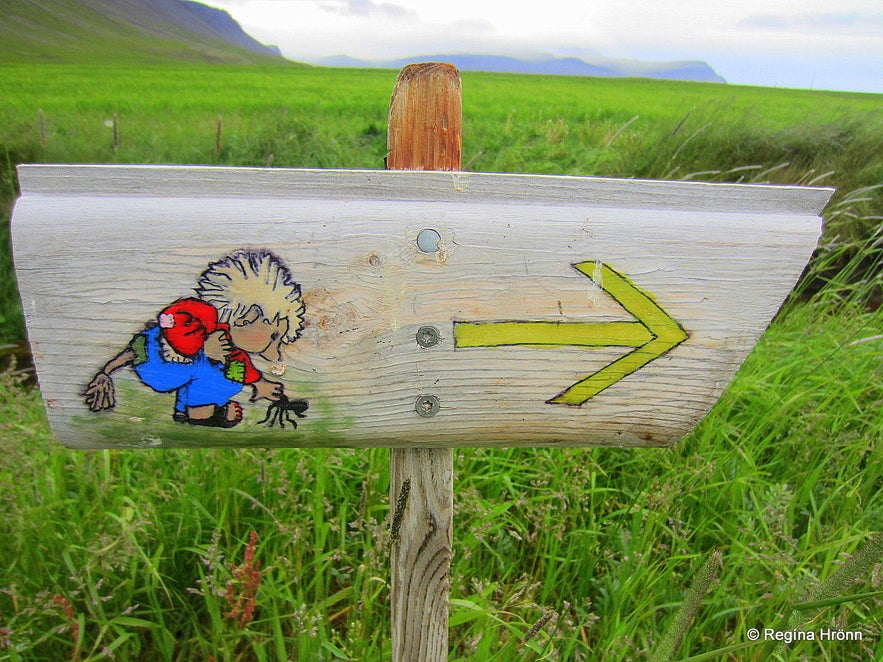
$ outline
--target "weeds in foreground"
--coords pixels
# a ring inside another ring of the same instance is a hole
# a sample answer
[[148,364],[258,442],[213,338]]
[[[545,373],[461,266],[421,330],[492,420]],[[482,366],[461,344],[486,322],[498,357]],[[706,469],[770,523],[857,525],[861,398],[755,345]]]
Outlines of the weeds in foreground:
[[229,609],[223,614],[225,618],[233,620],[240,629],[244,628],[255,618],[255,610],[257,605],[256,596],[262,580],[261,569],[261,561],[255,561],[257,541],[257,533],[252,529],[244,555],[243,563],[239,565],[233,565],[231,569],[232,578],[228,580],[224,596]]
[[651,658],[651,662],[665,662],[672,659],[680,643],[695,617],[711,584],[717,580],[719,567],[721,563],[721,554],[719,550],[714,550],[702,564],[696,574],[689,589],[685,595],[682,606],[676,613],[657,648]]

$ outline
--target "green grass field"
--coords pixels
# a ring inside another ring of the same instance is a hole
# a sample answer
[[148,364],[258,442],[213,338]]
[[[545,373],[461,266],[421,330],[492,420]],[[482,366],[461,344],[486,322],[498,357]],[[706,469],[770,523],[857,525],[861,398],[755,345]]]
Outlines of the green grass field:
[[[852,660],[883,659],[883,315],[880,311],[883,198],[883,98],[873,96],[666,82],[464,74],[464,162],[472,170],[831,185],[839,190],[826,211],[823,244],[800,285],[712,412],[689,437],[670,450],[562,449],[512,450],[465,449],[456,453],[450,660]],[[0,377],[0,628],[0,660],[389,660],[388,452],[383,450],[180,450],[69,452],[51,439],[38,394],[12,365]],[[16,190],[15,162],[189,163],[364,168],[382,168],[387,107],[396,72],[217,66],[104,66],[0,65],[0,345],[19,343],[24,333],[11,268],[7,223]],[[807,631],[860,632],[862,641],[749,641],[751,627],[792,632],[807,623]]]

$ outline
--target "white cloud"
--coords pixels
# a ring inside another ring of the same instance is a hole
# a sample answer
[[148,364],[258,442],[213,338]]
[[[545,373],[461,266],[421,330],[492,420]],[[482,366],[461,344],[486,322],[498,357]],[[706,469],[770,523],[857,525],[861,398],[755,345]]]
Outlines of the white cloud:
[[739,22],[739,27],[750,30],[779,31],[802,33],[872,34],[883,35],[883,13],[872,14],[854,11],[850,12],[809,13],[787,14],[761,14],[749,16]]
[[377,17],[401,20],[417,20],[417,14],[411,9],[393,3],[377,3],[370,0],[319,0],[318,5],[321,9],[333,13],[346,16],[371,17]]

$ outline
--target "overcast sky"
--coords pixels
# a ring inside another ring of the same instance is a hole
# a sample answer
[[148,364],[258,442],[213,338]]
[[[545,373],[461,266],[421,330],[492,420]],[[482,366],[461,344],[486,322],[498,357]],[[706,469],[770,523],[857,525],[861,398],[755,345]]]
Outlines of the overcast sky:
[[208,4],[228,10],[252,36],[265,43],[278,45],[287,58],[306,61],[342,54],[364,59],[383,59],[445,53],[515,54],[538,53],[584,56],[594,53],[614,58],[654,60],[704,60],[730,83],[803,88],[883,92],[883,3],[879,0],[618,0],[543,0],[539,2],[488,0],[205,0]]

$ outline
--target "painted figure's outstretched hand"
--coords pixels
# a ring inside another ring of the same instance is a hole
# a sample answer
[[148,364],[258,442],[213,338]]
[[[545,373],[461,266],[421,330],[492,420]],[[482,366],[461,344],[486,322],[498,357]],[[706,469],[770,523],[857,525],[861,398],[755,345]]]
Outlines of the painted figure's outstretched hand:
[[116,404],[114,384],[110,373],[132,363],[135,359],[135,353],[132,347],[128,347],[109,361],[99,373],[92,379],[83,392],[86,404],[92,412],[96,412],[113,408]]
[[86,403],[90,410],[95,412],[110,409],[114,407],[116,403],[115,398],[115,391],[112,378],[104,372],[99,372],[86,387],[84,394]]
[[274,401],[281,400],[284,396],[283,385],[282,383],[270,381],[263,377],[252,384],[253,390],[253,394],[251,398],[252,402],[262,399],[266,399]]

